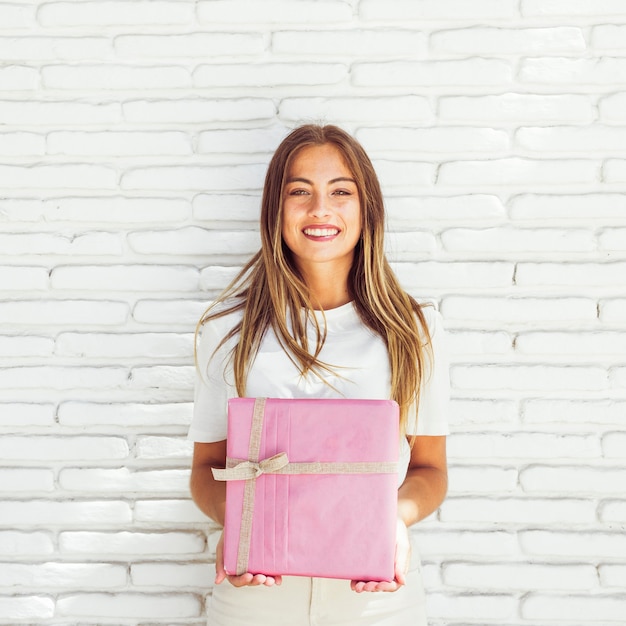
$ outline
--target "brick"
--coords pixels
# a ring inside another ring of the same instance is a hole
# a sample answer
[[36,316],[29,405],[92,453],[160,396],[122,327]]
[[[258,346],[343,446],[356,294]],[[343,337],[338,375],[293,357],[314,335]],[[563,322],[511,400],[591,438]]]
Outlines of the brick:
[[450,423],[459,426],[465,426],[469,424],[488,424],[492,423],[503,424],[508,424],[518,422],[518,412],[517,405],[513,400],[490,399],[465,399],[453,398],[450,403],[449,414]]
[[256,225],[260,216],[260,200],[257,194],[244,195],[238,194],[223,195],[218,193],[196,195],[192,202],[194,220],[203,220],[213,222],[252,222]]
[[292,31],[279,31],[274,33],[272,37],[272,53],[294,56],[311,55],[318,57],[330,56],[334,57],[343,56],[375,56],[376,58],[406,56],[425,56],[427,49],[426,36],[421,32],[414,30],[381,29],[376,30],[358,29],[360,30]]
[[176,469],[135,471],[124,467],[117,469],[97,469],[69,468],[61,470],[59,477],[59,484],[63,490],[96,493],[121,493],[138,492],[150,494],[171,493],[188,493],[189,471]]
[[106,217],[106,225],[110,226],[115,223],[128,224],[138,223],[147,224],[152,223],[157,224],[175,222],[182,222],[189,217],[191,212],[189,202],[183,199],[169,198],[157,198],[125,197],[115,196],[113,197],[88,197],[60,198],[46,201],[43,206],[43,215],[47,221],[58,222],[104,222]]
[[164,359],[181,358],[190,359],[193,354],[193,334],[159,333],[114,334],[108,333],[75,333],[70,332],[59,334],[56,339],[56,345],[55,354],[75,357],[122,358],[139,357],[143,358]]
[[132,250],[140,254],[177,255],[229,255],[233,254],[242,255],[253,255],[260,247],[260,236],[257,230],[246,231],[209,230],[192,226],[174,231],[155,231],[133,232],[128,235],[128,242]]
[[173,523],[178,525],[188,523],[207,523],[208,519],[197,507],[191,500],[177,500],[173,499],[163,500],[149,499],[151,500],[140,500],[136,502],[133,510],[135,521],[152,524],[157,523]]
[[191,390],[194,386],[195,372],[195,366],[191,365],[185,366],[170,366],[164,365],[161,366],[133,367],[131,374],[130,384],[132,388],[148,389],[152,388],[165,389]]
[[3,2],[0,6],[0,29],[6,29],[12,32],[14,29],[29,28],[35,25],[35,6],[20,4],[12,2],[8,3]]
[[515,157],[482,161],[452,161],[441,164],[437,180],[437,186],[503,186],[514,185],[535,186],[592,183],[600,181],[600,165],[594,161],[579,159],[555,160],[537,160]]
[[601,587],[614,587],[623,589],[626,585],[626,566],[622,565],[601,565],[598,569]]
[[23,595],[12,597],[0,596],[0,614],[6,619],[11,619],[20,620],[33,618],[36,619],[48,619],[54,617],[55,608],[54,599],[45,596]]
[[[54,351],[54,340],[46,337],[22,336],[0,336],[0,357],[15,357],[38,356],[40,357],[52,355]],[[2,311],[1,305],[0,311]]]
[[622,424],[624,412],[626,408],[626,402],[622,401],[605,399],[601,400],[559,399],[552,400],[532,399],[524,402],[522,409],[523,422],[532,423],[556,423],[561,422],[575,424]]
[[258,190],[262,189],[267,165],[255,164],[243,164],[245,165],[213,166],[192,166],[148,167],[131,170],[122,175],[121,184],[122,189],[136,190],[213,191],[231,191]]
[[626,351],[626,334],[617,332],[585,332],[579,331],[575,333],[569,332],[532,332],[519,335],[516,340],[516,349],[521,353],[535,355],[539,354],[548,355],[558,354],[577,355],[583,355],[588,359],[598,358],[603,359],[611,355],[623,355]]
[[0,233],[0,250],[7,255],[24,255],[27,250],[30,254],[43,255],[81,255],[90,256],[111,255],[122,256],[122,240],[119,234],[99,232],[78,234],[44,233]]
[[626,47],[624,39],[626,36],[626,27],[623,25],[609,24],[604,24],[595,26],[591,29],[590,40],[591,47],[595,50],[612,50],[623,51]]
[[127,303],[91,300],[33,300],[21,301],[17,300],[12,302],[0,302],[0,316],[6,324],[33,325],[49,326],[54,325],[111,325],[115,326],[123,324],[127,319],[129,311]]
[[199,0],[197,8],[197,13],[200,23],[219,24],[234,24],[238,26],[243,23],[264,24],[264,23],[285,25],[289,23],[304,24],[343,22],[353,20],[353,11],[349,2],[300,0],[297,5],[287,0],[269,0],[262,3],[252,3],[241,0],[213,0],[207,1]]
[[513,349],[513,339],[507,332],[494,332],[448,331],[448,349],[451,355],[460,356],[494,354],[503,355],[512,353]]
[[341,97],[333,98],[311,97],[287,97],[282,100],[279,105],[278,113],[281,120],[296,122],[305,119],[323,120],[329,123],[342,123],[351,124],[356,122],[367,121],[379,123],[388,122],[397,124],[402,121],[414,123],[432,123],[435,118],[433,110],[427,97],[415,95],[400,95],[392,97]]
[[0,368],[0,387],[19,389],[98,389],[120,387],[125,386],[128,378],[128,372],[125,368],[117,367],[94,367],[38,366],[21,366],[10,368]]
[[586,155],[594,151],[604,154],[614,152],[621,152],[626,138],[626,129],[595,125],[591,127],[560,127],[544,128],[530,127],[518,129],[515,135],[516,144],[526,150],[541,152],[565,153]]
[[0,155],[5,156],[41,156],[45,154],[45,137],[35,133],[23,132],[0,133]]
[[[48,271],[44,268],[23,266],[25,267],[14,267],[5,266],[0,268],[0,283],[4,291],[21,291],[44,290],[48,290]],[[10,302],[2,302],[0,305],[10,305]]]
[[591,123],[595,121],[595,114],[593,104],[589,96],[572,94],[560,95],[546,94],[507,93],[499,95],[471,96],[443,96],[439,102],[439,119],[443,122],[469,122],[486,123],[492,125],[500,123],[517,123],[542,124]]
[[434,530],[423,527],[414,535],[421,557],[428,559],[439,559],[447,557],[455,558],[477,556],[482,558],[492,556],[501,558],[505,556],[512,556],[517,553],[518,547],[515,533],[491,528],[489,531],[468,529],[447,530],[440,528]]
[[108,38],[92,36],[64,37],[20,36],[18,37],[0,37],[0,57],[7,61],[37,61],[70,60],[83,61],[87,59],[106,59],[112,54],[113,48]]
[[610,371],[610,378],[612,389],[620,390],[626,388],[626,367],[613,367]]
[[12,91],[22,91],[35,90],[39,88],[39,73],[37,69],[24,66],[7,66],[5,67],[0,67],[0,90],[7,92]]
[[265,39],[262,33],[217,33],[195,32],[182,35],[171,34],[165,35],[119,35],[114,40],[114,47],[117,54],[122,57],[139,58],[164,58],[168,60],[179,57],[202,58],[211,58],[261,55],[265,50]]
[[188,402],[145,404],[131,402],[122,404],[116,403],[100,404],[96,403],[68,401],[60,404],[58,408],[58,417],[60,425],[71,426],[88,426],[97,425],[134,427],[141,426],[148,426],[152,427],[181,425],[186,426],[191,422],[192,408],[192,403]]
[[626,299],[615,299],[613,300],[605,300],[600,302],[600,312],[599,316],[601,321],[607,323],[622,323],[625,318],[626,320]]
[[48,188],[55,189],[80,189],[99,188],[110,189],[117,186],[117,174],[113,168],[101,165],[63,164],[50,164],[46,165],[20,166],[16,165],[0,165],[0,178],[7,189],[44,189]]
[[600,120],[604,122],[623,122],[626,118],[626,93],[615,93],[601,98],[598,105],[600,116]]
[[373,163],[383,191],[392,188],[397,192],[400,190],[406,191],[419,190],[426,186],[430,187],[434,183],[436,175],[435,165],[431,163],[408,161],[396,161],[376,159]]
[[43,526],[47,529],[58,525],[83,527],[94,524],[99,526],[126,524],[131,521],[131,510],[128,503],[111,500],[105,501],[71,501],[67,502],[46,500],[14,501],[0,501],[0,526]]
[[193,22],[194,3],[187,1],[142,1],[130,3],[118,0],[91,1],[78,3],[72,2],[51,2],[41,5],[36,16],[41,26],[50,27],[75,26],[89,26],[104,27],[108,26],[157,25],[189,24]]
[[157,325],[166,324],[171,328],[174,323],[185,327],[186,331],[190,331],[194,329],[202,313],[208,308],[208,301],[182,300],[173,301],[153,300],[140,300],[135,306],[133,310],[133,319],[138,322]]
[[29,556],[35,555],[39,557],[53,553],[55,549],[51,533],[45,532],[26,532],[10,530],[0,531],[0,555],[5,556],[18,556],[22,558]]
[[394,61],[370,63],[357,63],[352,66],[351,74],[353,86],[374,86],[378,87],[395,86],[401,86],[405,87],[416,86],[449,85],[505,85],[512,82],[512,68],[508,62],[497,59],[472,58],[463,60],[414,62],[408,61]]
[[548,458],[598,458],[601,454],[600,445],[596,436],[588,435],[514,432],[502,434],[498,433],[483,432],[479,433],[456,433],[450,436],[449,441],[451,455],[455,458],[482,459],[500,458],[504,459],[517,458],[525,459]]
[[0,426],[4,427],[8,426],[13,427],[17,426],[27,428],[34,426],[44,426],[48,427],[54,425],[55,415],[55,406],[51,404],[21,403],[0,403]]
[[590,564],[570,564],[564,565],[521,563],[493,563],[486,564],[464,563],[448,563],[443,566],[443,584],[458,588],[499,590],[510,591],[514,589],[526,592],[533,590],[547,591],[552,590],[581,590],[588,591],[598,587],[598,577],[595,567]]
[[521,5],[521,12],[524,17],[537,16],[537,17],[548,16],[565,16],[569,17],[578,16],[590,16],[597,17],[601,15],[615,15],[619,16],[623,15],[623,4],[618,0],[599,0],[591,6],[585,3],[577,4],[572,3],[567,0],[522,0]]
[[521,603],[521,616],[525,619],[543,619],[574,620],[578,623],[582,621],[592,623],[613,621],[618,622],[623,619],[624,595],[606,596],[583,594],[577,596],[572,594],[564,595],[538,593],[526,596]]
[[619,81],[619,77],[624,76],[626,72],[626,59],[603,57],[590,59],[586,58],[535,58],[522,60],[519,72],[519,77],[522,82],[556,85],[570,84],[603,85],[623,84],[624,80]]
[[499,220],[504,217],[504,208],[500,199],[496,195],[478,194],[445,197],[437,197],[422,195],[418,197],[386,197],[386,208],[389,224],[410,222],[420,226],[426,220],[432,220],[437,222],[451,220],[455,221],[464,220]]
[[445,296],[441,304],[442,313],[447,320],[462,320],[466,323],[471,322],[479,322],[483,325],[490,322],[501,322],[505,319],[508,324],[525,324],[550,323],[562,326],[574,321],[595,321],[597,317],[597,304],[592,298],[554,297],[539,298],[505,297],[491,297]]
[[248,64],[199,65],[193,72],[193,86],[203,88],[230,87],[245,85],[249,87],[272,87],[290,85],[334,85],[343,81],[347,77],[348,69],[345,65],[337,63],[304,63],[296,65],[292,63],[246,63]]
[[58,616],[70,617],[119,618],[128,620],[129,618],[158,619],[184,618],[201,617],[201,599],[195,595],[181,593],[174,595],[156,594],[123,593],[115,594],[93,593],[84,593],[64,596],[58,599],[56,605]]
[[527,229],[504,227],[494,227],[496,228],[476,229],[462,228],[445,230],[441,235],[444,248],[450,252],[480,252],[482,258],[491,253],[497,253],[499,259],[503,253],[510,253],[518,258],[520,254],[542,252],[546,253],[567,252],[593,252],[596,248],[594,233],[584,229],[555,229],[543,228]]
[[444,54],[461,55],[492,54],[499,56],[513,54],[519,54],[532,56],[580,52],[586,50],[586,42],[581,28],[570,27],[504,28],[476,26],[474,27],[433,32],[429,40],[430,49],[438,55]]
[[[599,520],[603,522],[618,522],[622,523],[626,521],[626,500],[616,500],[612,501],[610,500],[602,503],[599,509]],[[626,549],[625,545],[623,549]]]
[[[623,487],[626,476],[626,470],[603,467],[549,466],[535,465],[523,469],[520,473],[520,483],[524,492],[535,494],[539,493],[576,494],[580,495],[586,493],[598,496],[605,494],[612,495],[621,495],[624,491]],[[561,456],[556,451],[554,456]]]
[[153,587],[198,588],[205,590],[211,588],[214,580],[214,572],[204,563],[140,563],[131,565],[130,574],[133,585],[139,587]]
[[127,581],[126,566],[103,563],[59,563],[50,562],[34,564],[3,563],[0,569],[0,587],[53,588],[59,588],[77,586],[83,589],[114,588],[124,586]]
[[63,460],[89,460],[124,459],[128,457],[129,451],[128,444],[124,438],[101,436],[94,437],[82,436],[59,436],[41,435],[17,436],[7,435],[0,441],[0,456],[5,459],[20,459],[32,461]]
[[89,132],[57,131],[49,134],[47,138],[48,152],[52,154],[73,155],[104,155],[111,156],[156,155],[187,155],[193,152],[190,139],[185,133],[173,131],[159,132]]
[[203,553],[206,546],[206,539],[203,533],[197,532],[149,532],[127,531],[106,533],[102,532],[76,531],[67,531],[59,534],[59,550],[63,553],[72,554],[101,555],[110,558],[114,557],[128,559],[129,555],[153,556],[195,554]]
[[604,457],[609,458],[614,458],[619,459],[623,458],[624,443],[626,445],[626,433],[620,432],[614,432],[612,433],[606,433],[602,438],[602,448]]
[[242,121],[265,121],[273,119],[275,115],[275,106],[270,99],[254,98],[226,99],[212,99],[196,98],[192,99],[158,100],[132,100],[124,102],[122,106],[124,119],[129,122],[136,122],[140,124],[171,123],[191,124],[200,123],[216,123]]
[[482,497],[451,497],[444,502],[440,511],[440,518],[442,522],[460,522],[464,524],[478,522],[492,525],[497,524],[554,524],[562,526],[566,524],[582,524],[595,522],[595,503],[590,500],[558,498],[553,499],[492,498]]
[[427,607],[429,618],[459,621],[471,616],[473,620],[502,620],[504,624],[516,615],[518,601],[514,596],[490,594],[484,592],[479,595],[455,593],[456,594],[430,593],[427,598]]
[[69,101],[6,101],[0,101],[0,118],[6,124],[47,126],[71,124],[85,124],[89,125],[113,123],[119,122],[121,118],[121,108],[119,104],[109,102],[97,103]]
[[604,182],[611,183],[626,181],[626,160],[622,159],[608,159],[603,166]]
[[51,492],[54,488],[54,475],[52,471],[43,469],[31,469],[27,468],[11,469],[4,469],[0,468],[0,491],[9,493],[14,492],[44,491]]
[[626,212],[626,199],[623,194],[601,193],[588,193],[590,194],[566,195],[523,194],[514,196],[510,201],[509,214],[512,220],[558,220],[561,226],[569,220],[594,220],[622,218]]
[[[453,496],[466,493],[480,494],[499,493],[509,493],[515,491],[517,486],[517,469],[510,467],[503,467],[459,465],[450,465],[448,472],[449,478],[449,495]],[[451,457],[459,457],[452,452]]]
[[41,73],[43,85],[47,89],[70,90],[121,90],[144,89],[166,89],[187,88],[191,87],[191,77],[186,68],[169,66],[156,67],[121,65],[82,64],[80,65],[49,65],[42,68]]
[[474,128],[454,127],[450,128],[370,128],[360,129],[356,134],[357,138],[363,145],[369,154],[387,150],[412,152],[418,154],[424,153],[487,152],[492,153],[506,151],[509,145],[509,139],[506,131],[488,128]]
[[387,256],[390,261],[409,261],[418,259],[431,258],[431,255],[438,249],[437,239],[432,233],[416,231],[408,231],[398,232],[392,231],[386,233],[385,247]]
[[272,154],[287,133],[287,129],[281,126],[272,126],[274,127],[245,130],[211,130],[200,133],[197,146],[197,152],[201,154],[209,153],[226,154],[224,153],[252,154],[259,153]]
[[180,437],[147,436],[137,438],[135,449],[135,454],[137,459],[177,459],[190,460],[193,452],[193,442]]
[[198,288],[198,272],[195,268],[183,266],[130,265],[116,265],[112,266],[56,266],[51,273],[51,285],[53,289],[131,291],[137,292],[148,291],[192,291]]
[[626,269],[626,262],[609,262],[605,263],[520,263],[517,268],[516,283],[519,287],[554,286],[564,287],[569,286],[575,286],[610,287],[620,283]]
[[463,390],[478,389],[492,390],[525,391],[533,390],[545,392],[586,390],[591,391],[598,391],[608,389],[608,377],[607,372],[603,367],[583,366],[535,365],[458,365],[451,368],[451,379],[453,387]]
[[599,246],[601,250],[620,251],[626,249],[626,228],[606,228],[598,235]]
[[421,21],[427,19],[453,19],[457,20],[466,19],[475,20],[517,18],[517,3],[510,0],[486,0],[477,5],[472,9],[462,0],[424,0],[418,3],[408,0],[397,0],[392,3],[381,0],[361,0],[359,7],[359,16],[367,20],[413,20]]
[[596,561],[603,558],[613,558],[617,554],[624,554],[626,550],[626,536],[621,532],[584,531],[546,530],[524,530],[519,533],[520,544],[525,553],[529,555],[557,556],[592,559]]
[[442,288],[459,287],[466,289],[473,287],[487,288],[492,287],[508,287],[512,282],[513,266],[508,263],[495,262],[491,263],[471,262],[467,263],[423,262],[410,264],[394,263],[394,269],[405,288],[426,287]]
[[212,265],[203,269],[201,275],[201,288],[206,291],[215,290],[220,291],[227,287],[236,276],[242,268],[238,266],[229,267]]

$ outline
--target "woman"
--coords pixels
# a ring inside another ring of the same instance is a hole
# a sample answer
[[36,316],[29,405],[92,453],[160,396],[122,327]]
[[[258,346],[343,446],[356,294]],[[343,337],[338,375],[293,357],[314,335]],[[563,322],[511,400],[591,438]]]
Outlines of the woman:
[[227,575],[223,568],[222,539],[217,545],[215,586],[209,612],[209,625],[234,626],[256,624],[299,626],[313,624],[325,625],[418,626],[426,623],[418,556],[412,548],[407,528],[434,512],[445,498],[447,479],[445,443],[448,384],[447,366],[440,347],[443,340],[439,317],[432,308],[421,307],[400,287],[383,253],[384,211],[381,190],[371,162],[357,141],[335,126],[306,125],[292,131],[279,146],[270,163],[266,177],[261,210],[261,249],[199,322],[197,344],[198,380],[190,436],[195,442],[190,492],[199,508],[219,524],[224,524],[225,486],[212,478],[211,467],[224,467],[226,454],[226,404],[228,397],[340,397],[396,400],[400,407],[400,424],[403,435],[400,458],[395,578],[392,582],[354,581],[245,574],[238,576]]

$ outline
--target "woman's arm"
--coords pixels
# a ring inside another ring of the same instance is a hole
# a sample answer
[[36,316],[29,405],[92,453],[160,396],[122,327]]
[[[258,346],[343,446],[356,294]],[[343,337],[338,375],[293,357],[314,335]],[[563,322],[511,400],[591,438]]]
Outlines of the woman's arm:
[[213,443],[195,443],[191,472],[190,487],[192,497],[197,506],[209,517],[219,524],[224,525],[226,491],[225,482],[214,480],[211,468],[224,468],[226,460],[226,440]]

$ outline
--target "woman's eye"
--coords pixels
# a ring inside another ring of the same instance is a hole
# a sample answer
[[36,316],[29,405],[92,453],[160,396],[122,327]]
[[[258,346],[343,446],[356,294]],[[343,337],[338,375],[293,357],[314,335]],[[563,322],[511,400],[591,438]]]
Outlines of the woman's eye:
[[340,190],[336,190],[332,193],[335,195],[351,195],[349,191],[341,189]]
[[289,192],[289,195],[303,195],[307,194],[307,191],[303,189],[294,189]]

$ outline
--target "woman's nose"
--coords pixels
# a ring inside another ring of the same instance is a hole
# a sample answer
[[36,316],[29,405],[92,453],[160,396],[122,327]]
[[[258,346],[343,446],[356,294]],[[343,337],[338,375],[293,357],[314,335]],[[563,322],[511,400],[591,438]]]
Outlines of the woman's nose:
[[309,212],[312,216],[316,216],[316,217],[328,215],[329,211],[328,200],[322,193],[314,195],[310,204]]

